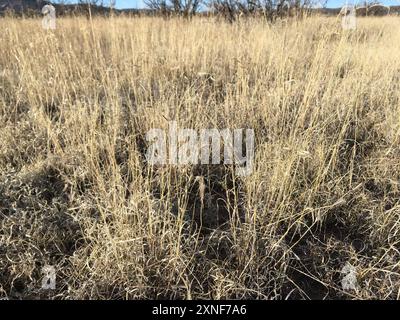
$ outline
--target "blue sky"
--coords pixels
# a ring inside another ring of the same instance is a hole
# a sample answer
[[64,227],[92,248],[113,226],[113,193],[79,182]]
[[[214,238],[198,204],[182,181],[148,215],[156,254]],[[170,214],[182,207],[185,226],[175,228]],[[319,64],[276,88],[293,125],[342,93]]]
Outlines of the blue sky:
[[[344,5],[345,3],[345,1],[341,0],[328,0],[327,5],[329,7],[340,7]],[[388,5],[400,5],[400,0],[381,0],[381,1],[378,2]],[[361,1],[355,0],[354,4],[355,3],[356,5],[359,1],[361,3],[364,1],[360,0]],[[354,2],[352,0],[348,0],[348,3],[351,4]],[[132,0],[135,1],[137,0]],[[379,1],[377,0],[377,2]]]
[[[143,0],[116,0],[116,7],[119,8],[143,8],[144,4]],[[345,0],[328,0],[328,7],[340,7],[344,5],[345,4]],[[382,0],[381,3],[383,3],[387,5],[400,5],[400,0]],[[108,0],[103,0],[104,4],[107,5]],[[353,0],[348,0],[348,3],[351,4],[353,3]],[[362,2],[362,0],[354,0],[357,5],[358,1]]]
[[[144,6],[143,0],[116,0],[116,7],[119,8],[140,8]],[[108,1],[106,0],[105,0],[103,1]]]

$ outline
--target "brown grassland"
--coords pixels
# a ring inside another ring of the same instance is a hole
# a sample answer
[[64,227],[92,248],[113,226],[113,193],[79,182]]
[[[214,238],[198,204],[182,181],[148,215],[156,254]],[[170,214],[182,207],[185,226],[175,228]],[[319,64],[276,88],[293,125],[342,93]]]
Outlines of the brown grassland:
[[[151,18],[60,18],[55,31],[43,31],[39,19],[15,19],[5,17],[0,22],[0,298],[85,299],[137,299],[141,298],[198,299],[246,298],[263,299],[400,299],[400,17],[359,18],[357,31],[343,31],[337,18],[319,17],[273,23],[250,19],[231,24],[209,18],[195,18],[191,20]],[[145,135],[150,128],[168,128],[169,120],[176,120],[181,128],[252,128],[255,132],[255,160],[253,172],[248,177],[237,177],[231,165],[151,166],[145,161],[146,144]],[[352,290],[343,290],[341,270],[347,262],[356,268],[358,285]],[[53,265],[57,272],[56,290],[42,290],[43,265]]]

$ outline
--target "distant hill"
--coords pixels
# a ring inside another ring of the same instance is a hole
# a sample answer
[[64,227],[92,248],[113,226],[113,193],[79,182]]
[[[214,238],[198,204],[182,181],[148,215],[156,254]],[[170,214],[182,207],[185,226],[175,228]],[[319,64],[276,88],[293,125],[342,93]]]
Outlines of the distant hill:
[[[314,9],[318,12],[328,15],[338,15],[341,9],[342,8],[323,8],[321,9]],[[400,6],[389,6],[390,7],[390,11],[389,14],[392,15],[399,15],[400,13]]]
[[46,1],[36,0],[0,0],[0,11],[11,10],[17,12],[21,12],[30,9],[36,10],[41,8],[42,7],[47,3]]
[[[0,16],[7,12],[7,11],[12,12],[18,15],[27,14],[31,15],[40,14],[43,6],[51,3],[51,1],[41,0],[0,0]],[[57,16],[76,14],[88,14],[88,6],[84,4],[54,4],[52,5],[56,8]],[[152,10],[148,9],[114,9],[111,11],[117,14],[122,14],[133,15],[140,14],[147,15],[156,13]],[[102,15],[106,16],[110,14],[111,10],[109,7],[92,5],[90,9],[92,15]],[[342,8],[322,8],[320,9],[312,9],[312,11],[327,15],[338,15],[341,9]],[[390,13],[391,15],[395,14],[400,15],[400,6],[390,6]],[[203,14],[207,14],[204,11]]]
[[[18,15],[25,14],[41,14],[41,10],[44,5],[48,4],[52,4],[56,9],[57,15],[78,14],[83,14],[88,13],[89,9],[88,5],[82,4],[63,4],[51,3],[51,1],[39,0],[0,0],[0,14],[3,14],[8,11],[14,13]],[[91,5],[90,10],[92,15],[108,15],[111,10],[109,7],[95,5]],[[145,10],[128,9],[126,10],[118,10],[114,9],[113,12],[117,13],[125,12],[129,14],[134,14]]]

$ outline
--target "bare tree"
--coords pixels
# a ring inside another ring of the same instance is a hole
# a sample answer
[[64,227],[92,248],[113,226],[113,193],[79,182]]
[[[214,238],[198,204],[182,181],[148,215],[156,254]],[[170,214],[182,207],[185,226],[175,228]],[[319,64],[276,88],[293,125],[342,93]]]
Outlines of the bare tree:
[[153,10],[164,15],[171,14],[171,13],[184,16],[189,17],[195,14],[199,9],[202,0],[145,0],[144,2],[148,8]]
[[212,9],[215,14],[221,15],[227,19],[228,21],[232,22],[236,19],[236,15],[238,11],[238,1],[236,0],[210,0],[212,1],[208,3],[208,7]]
[[147,7],[152,10],[162,15],[166,15],[170,12],[169,7],[167,3],[167,0],[145,0],[144,2]]
[[261,15],[269,20],[273,20],[279,17],[287,16],[296,13],[303,12],[313,7],[315,1],[321,4],[321,2],[317,0],[210,0],[208,3],[208,7],[218,14],[222,15],[231,22],[235,20],[238,15]]

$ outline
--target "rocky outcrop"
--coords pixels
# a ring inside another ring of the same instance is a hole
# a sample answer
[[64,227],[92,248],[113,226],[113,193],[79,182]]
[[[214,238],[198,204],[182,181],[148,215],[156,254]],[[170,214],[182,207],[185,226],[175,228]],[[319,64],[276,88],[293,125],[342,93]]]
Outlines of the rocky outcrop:
[[367,11],[367,15],[370,16],[384,16],[389,14],[390,12],[390,7],[378,4],[368,7]]
[[356,10],[356,15],[359,16],[367,16],[367,7],[357,7]]

